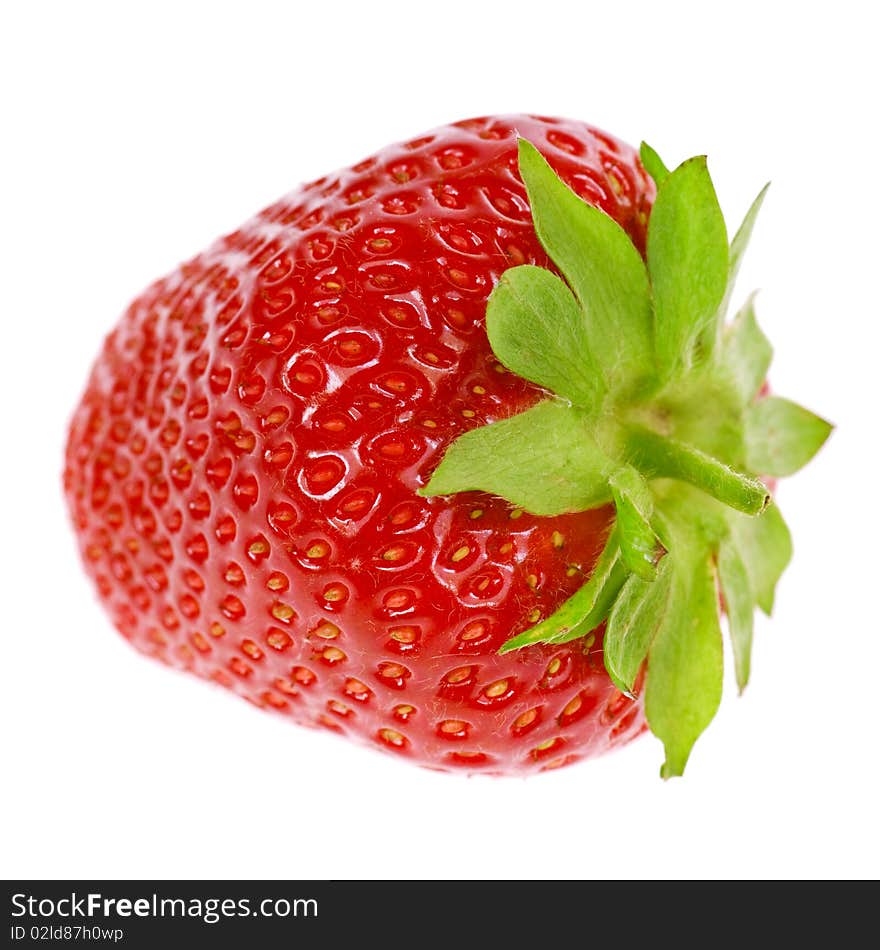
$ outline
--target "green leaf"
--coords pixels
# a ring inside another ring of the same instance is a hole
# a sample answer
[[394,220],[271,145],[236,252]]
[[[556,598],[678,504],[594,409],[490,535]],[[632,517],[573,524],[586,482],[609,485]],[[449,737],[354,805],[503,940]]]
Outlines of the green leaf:
[[597,627],[605,618],[628,574],[621,560],[616,531],[613,529],[588,581],[547,619],[505,642],[498,652],[503,653],[538,643],[564,643],[584,636]]
[[489,298],[486,315],[488,336],[495,355],[513,372],[542,386],[584,408],[594,406],[602,389],[602,378],[591,363],[587,321],[571,291],[557,275],[546,269],[525,265],[506,270]]
[[464,434],[451,445],[428,483],[419,493],[427,497],[474,490],[490,492],[536,515],[554,515],[594,508],[609,501],[611,496],[607,480],[614,466],[598,447],[591,434],[587,413],[555,400],[547,400],[522,413]]
[[735,543],[730,537],[721,542],[718,553],[718,572],[721,591],[724,598],[733,653],[737,684],[741,693],[747,684],[750,673],[750,663],[753,633],[755,601],[747,568]]
[[649,653],[645,701],[646,716],[651,729],[665,745],[666,759],[661,775],[666,778],[682,774],[694,743],[715,715],[720,702],[723,676],[723,653],[715,581],[707,553],[701,550],[686,553],[673,548],[669,558],[674,558],[669,603]]
[[729,300],[734,288],[741,262],[749,241],[760,210],[770,185],[769,181],[759,193],[748,210],[740,226],[730,244],[727,286],[723,300],[719,310],[719,319],[723,320],[728,308]]
[[638,674],[656,634],[663,627],[670,606],[672,569],[668,558],[662,562],[656,580],[648,583],[632,574],[623,586],[610,613],[603,644],[605,666],[616,688],[631,696]]
[[725,225],[704,157],[696,157],[685,162],[669,175],[660,188],[650,217],[647,241],[647,256],[655,307],[655,350],[661,378],[667,381],[691,362],[693,346],[699,338],[711,349],[716,316],[726,288],[728,268],[728,251]]
[[760,517],[752,518],[732,512],[727,513],[730,530],[749,576],[751,591],[759,607],[768,615],[772,612],[776,584],[790,561],[793,551],[790,533],[777,505],[773,503]]
[[669,170],[655,150],[647,143],[643,141],[640,147],[640,158],[643,166],[654,181],[658,188],[668,176],[670,174]]
[[628,465],[613,473],[609,481],[617,513],[617,532],[623,561],[627,568],[643,580],[651,581],[656,577],[658,564],[666,551],[650,524],[650,518],[653,511],[653,499],[647,483],[637,471]]
[[650,291],[644,262],[626,232],[606,214],[588,205],[565,185],[534,146],[523,138],[519,141],[519,168],[527,189],[536,232],[545,250],[566,279],[585,313],[592,360],[602,373],[609,389],[637,389],[653,376]]
[[766,378],[772,358],[772,347],[758,325],[754,314],[754,295],[751,295],[729,326],[725,328],[720,358],[722,366],[732,380],[742,405],[748,404],[757,394]]
[[830,434],[832,427],[830,423],[795,403],[780,397],[770,396],[760,400],[748,408],[745,415],[747,464],[750,470],[770,476],[780,477],[792,474],[805,465],[822,446]]

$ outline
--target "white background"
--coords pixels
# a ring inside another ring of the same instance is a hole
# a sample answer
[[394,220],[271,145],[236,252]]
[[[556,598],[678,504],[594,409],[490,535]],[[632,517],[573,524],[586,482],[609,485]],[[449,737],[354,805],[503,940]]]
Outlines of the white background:
[[[879,875],[877,520],[878,200],[877,68],[869,4],[476,2],[178,3],[33,3],[4,5],[2,35],[2,345],[0,685],[4,732],[0,874],[11,877],[850,877]],[[778,493],[796,537],[796,559],[779,587],[776,616],[758,625],[752,684],[740,700],[731,688],[714,725],[697,745],[684,781],[659,781],[660,746],[649,737],[608,758],[528,780],[466,779],[430,773],[265,716],[221,691],[141,659],[110,629],[79,567],[59,488],[64,427],[102,337],[130,298],[153,279],[293,186],[451,119],[506,110],[581,117],[634,143],[647,137],[670,162],[706,151],[728,220],[734,224],[767,177],[774,181],[741,277],[739,296],[760,285],[759,317],[776,347],[773,386],[835,420],[838,429],[819,458]]]

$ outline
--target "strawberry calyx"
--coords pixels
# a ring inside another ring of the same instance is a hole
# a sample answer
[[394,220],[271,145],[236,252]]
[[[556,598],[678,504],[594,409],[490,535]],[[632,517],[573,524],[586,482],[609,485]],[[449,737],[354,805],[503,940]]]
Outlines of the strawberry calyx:
[[526,186],[537,236],[558,272],[526,264],[506,270],[488,301],[486,321],[490,344],[501,364],[544,389],[548,396],[523,413],[464,433],[450,447],[420,494],[434,496],[477,490],[492,493],[538,516],[550,516],[613,504],[617,517],[589,581],[548,618],[506,641],[502,653],[540,643],[559,644],[582,638],[605,621],[604,655],[607,671],[617,687],[630,695],[645,662],[645,708],[649,726],[665,745],[664,777],[682,774],[694,742],[713,718],[722,694],[722,644],[718,591],[724,599],[739,688],[748,682],[754,608],[771,611],[775,586],[791,555],[790,533],[762,478],[788,476],[808,462],[829,436],[831,424],[791,401],[761,391],[773,353],[755,318],[752,297],[729,323],[726,316],[735,277],[767,188],[762,189],[730,244],[705,157],[690,158],[670,172],[653,149],[643,143],[641,160],[658,187],[648,226],[646,260],[616,221],[574,195],[530,142],[519,139],[519,170]]

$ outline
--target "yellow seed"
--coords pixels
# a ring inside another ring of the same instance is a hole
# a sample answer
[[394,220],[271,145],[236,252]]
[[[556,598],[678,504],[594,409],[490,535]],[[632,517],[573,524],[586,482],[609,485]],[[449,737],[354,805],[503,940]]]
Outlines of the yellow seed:
[[320,558],[325,556],[328,552],[327,545],[321,542],[319,542],[310,546],[306,551],[306,555],[310,558]]
[[526,579],[527,585],[532,589],[536,589],[538,585],[538,577],[534,573],[530,573]]
[[531,610],[528,615],[528,619],[530,623],[537,623],[541,618],[541,613],[540,609],[536,607]]
[[406,673],[405,668],[398,664],[392,663],[385,663],[380,670],[380,675],[389,679],[398,679]]
[[477,395],[483,395],[486,393],[486,389],[479,385],[477,385],[472,388],[472,392]]
[[224,574],[224,578],[228,583],[235,584],[240,584],[244,577],[242,570],[238,565],[230,565],[226,570]]
[[474,418],[476,414],[473,410],[467,409],[462,410],[462,415],[466,418]]
[[407,607],[411,604],[412,600],[411,594],[407,591],[403,590],[398,590],[390,593],[384,598],[384,605],[389,608],[395,610]]
[[221,624],[217,622],[212,622],[209,628],[209,631],[212,636],[216,638],[222,637],[225,633],[225,628]]
[[558,549],[563,547],[565,542],[564,535],[558,531],[554,531],[552,535],[552,541],[553,547]]
[[548,666],[547,671],[548,675],[552,676],[556,674],[559,670],[561,666],[561,660],[555,657]]
[[518,508],[512,510],[509,515],[509,520],[516,520],[522,517],[524,510]]
[[458,720],[446,720],[440,724],[440,730],[447,734],[455,734],[466,730],[467,724]]
[[623,190],[623,186],[621,180],[613,171],[609,170],[607,173],[607,178],[615,195],[619,196]]
[[466,667],[450,672],[447,676],[447,681],[450,683],[458,683],[463,681],[469,677],[471,672],[470,667]]
[[554,738],[546,740],[539,744],[536,748],[537,751],[544,751],[550,748],[558,741]]
[[506,692],[508,688],[508,680],[500,680],[492,684],[485,689],[485,695],[490,698],[496,698]]
[[197,649],[201,652],[207,652],[210,650],[210,646],[201,633],[196,632],[192,636],[192,640]]
[[387,743],[399,747],[403,745],[405,741],[404,737],[400,733],[395,730],[389,729],[381,729],[379,733],[381,739]]
[[451,560],[454,562],[458,562],[462,560],[467,557],[470,552],[470,548],[467,546],[462,546],[454,552],[451,556]]
[[253,556],[259,556],[268,553],[269,547],[265,541],[253,541],[248,548],[248,553]]
[[[486,632],[486,625],[479,621],[474,621],[468,624],[460,636],[460,640],[466,642],[478,639],[484,636]],[[450,674],[449,680],[452,681],[452,674]]]
[[428,419],[423,422],[424,427],[432,429],[437,428],[437,422],[431,419]]
[[277,630],[273,633],[269,633],[266,638],[268,644],[278,650],[284,650],[290,645],[291,641],[287,634]]
[[531,724],[537,718],[537,710],[531,709],[523,713],[514,721],[514,729],[521,729]]
[[470,513],[470,518],[474,520],[479,519],[484,513],[483,509],[476,508],[478,509],[473,509]]
[[283,622],[289,622],[295,615],[293,608],[287,604],[283,603],[277,603],[272,606],[271,612],[272,616]]
[[316,627],[312,632],[312,635],[322,639],[329,640],[336,639],[340,634],[340,628],[329,622],[323,622]]
[[391,638],[400,643],[407,644],[411,644],[415,642],[417,638],[417,632],[415,628],[411,627],[399,627],[393,629],[391,632]]
[[505,555],[510,553],[513,549],[513,545],[511,542],[507,542],[501,546],[499,550],[501,554]]
[[574,576],[579,573],[578,569],[574,566],[570,566],[566,572],[566,576],[570,578]]

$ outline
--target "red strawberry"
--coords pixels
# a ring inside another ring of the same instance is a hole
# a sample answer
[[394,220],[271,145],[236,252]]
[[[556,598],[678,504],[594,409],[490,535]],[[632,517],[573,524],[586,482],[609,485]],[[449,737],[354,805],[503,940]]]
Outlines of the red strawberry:
[[[71,426],[64,483],[87,568],[120,632],[143,652],[231,688],[256,704],[308,725],[320,725],[431,767],[516,773],[556,767],[623,743],[644,730],[641,699],[628,696],[648,648],[605,671],[601,621],[625,599],[634,618],[646,613],[630,578],[655,593],[677,585],[655,566],[667,549],[676,552],[675,504],[657,494],[658,522],[639,500],[641,488],[605,471],[602,490],[575,504],[550,472],[551,501],[532,500],[529,491],[456,470],[464,433],[522,414],[557,388],[486,337],[486,303],[505,270],[527,264],[556,270],[536,234],[529,208],[542,170],[536,166],[527,197],[518,166],[517,134],[536,145],[575,193],[618,223],[642,254],[655,187],[631,148],[579,122],[517,116],[463,121],[389,149],[284,198],[140,295],[105,342]],[[612,371],[603,405],[660,407],[674,419],[698,416],[712,385],[671,390],[668,381],[695,375],[671,370],[654,388]],[[625,456],[657,486],[684,476],[649,439],[626,444]],[[552,421],[520,432],[517,468],[531,485],[548,484],[534,464]],[[724,595],[743,616],[767,596],[787,557],[778,556],[767,583],[753,581],[748,597]],[[573,366],[628,365],[597,333],[595,350]],[[584,596],[596,601],[599,556],[612,577],[603,610],[584,611]],[[579,638],[560,643],[557,609],[572,611]],[[622,561],[607,567],[615,500]],[[687,344],[672,324],[669,366]],[[654,152],[642,153],[658,183],[667,175]],[[516,633],[530,645],[513,653],[498,650]],[[694,444],[731,464],[712,437]],[[663,664],[650,654],[648,679],[659,683]],[[536,452],[523,445],[522,432],[533,432]],[[672,391],[672,404],[645,397]]]

